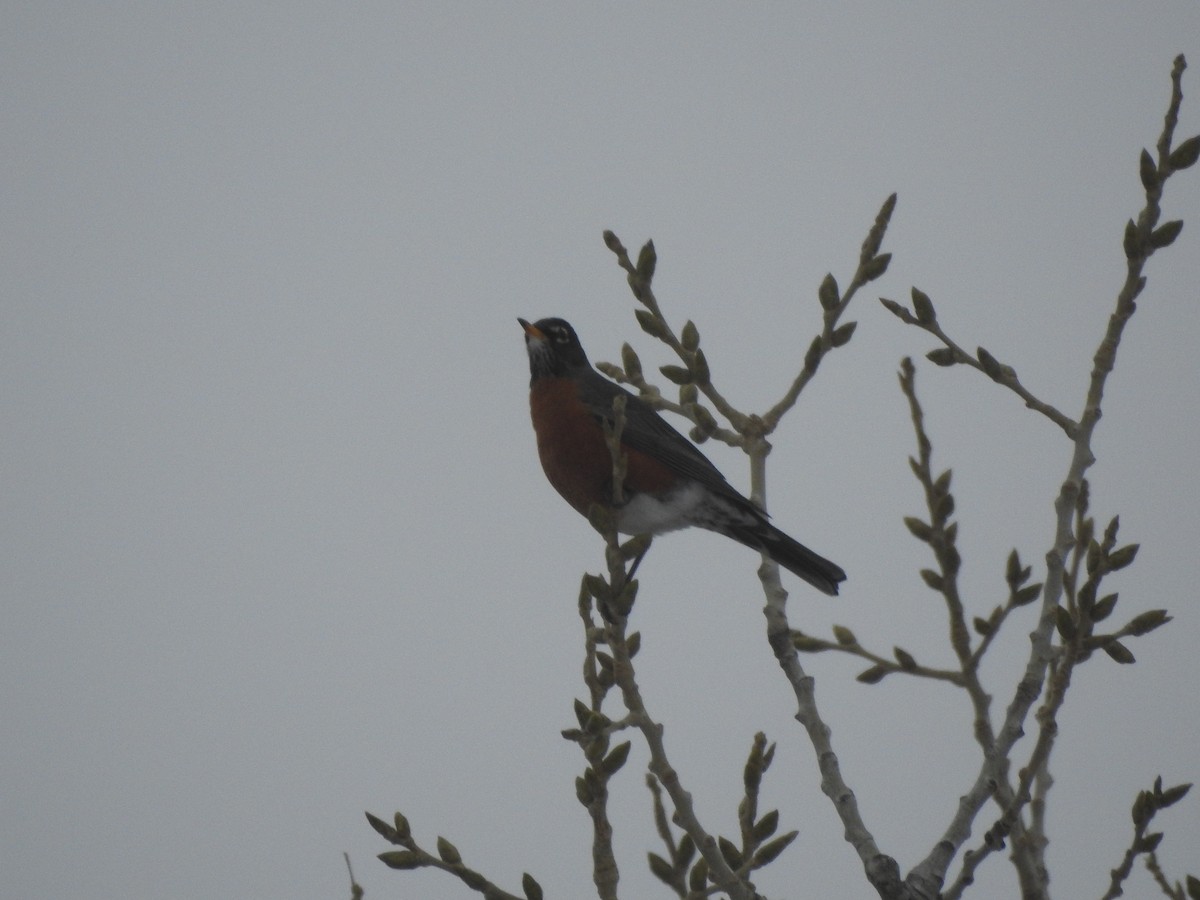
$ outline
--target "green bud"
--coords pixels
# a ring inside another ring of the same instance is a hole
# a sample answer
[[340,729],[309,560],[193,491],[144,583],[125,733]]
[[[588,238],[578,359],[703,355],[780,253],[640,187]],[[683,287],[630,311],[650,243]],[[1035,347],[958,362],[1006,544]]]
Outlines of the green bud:
[[689,888],[692,892],[698,894],[704,891],[707,885],[709,872],[706,861],[701,857],[692,868],[689,874],[688,882]]
[[1080,612],[1085,616],[1088,616],[1094,605],[1096,588],[1096,582],[1088,580],[1078,592],[1077,601]]
[[864,263],[877,255],[896,204],[897,196],[894,192],[884,201],[869,233],[862,246],[860,254],[860,263]]
[[1043,583],[1037,583],[1020,589],[1013,594],[1011,602],[1014,607],[1024,606],[1035,601],[1041,594],[1043,587]]
[[947,469],[941,473],[935,481],[933,486],[936,493],[941,494],[945,494],[949,492],[952,480],[952,469]]
[[1143,635],[1160,627],[1172,620],[1165,609],[1147,611],[1138,615],[1126,625],[1123,631],[1131,635],[1138,636]]
[[1159,182],[1156,163],[1150,153],[1145,149],[1143,149],[1139,161],[1139,175],[1144,188],[1148,191],[1152,190],[1158,186]]
[[583,746],[585,757],[593,766],[596,766],[602,761],[609,746],[609,740],[607,735],[603,734],[599,734],[591,737]]
[[931,526],[920,519],[915,517],[905,517],[903,521],[906,526],[913,535],[917,539],[927,543],[932,539],[932,530]]
[[655,248],[652,240],[648,240],[643,246],[640,251],[636,267],[637,273],[646,284],[650,283],[654,275],[657,259]]
[[406,841],[413,836],[413,829],[409,827],[408,820],[398,812],[395,816],[392,816],[392,822],[396,827],[396,839]]
[[412,870],[426,865],[421,854],[408,850],[390,851],[378,854],[378,858],[386,865],[391,868],[401,870]]
[[586,573],[582,579],[584,588],[591,597],[598,601],[602,602],[608,599],[611,593],[610,587],[607,581],[601,576],[589,573]]
[[1163,837],[1163,833],[1159,832],[1145,834],[1135,845],[1136,851],[1140,853],[1154,853],[1157,849]]
[[622,364],[626,373],[631,380],[641,379],[642,374],[642,367],[639,357],[629,343],[623,343],[621,350]]
[[1132,652],[1117,640],[1113,640],[1104,644],[1102,648],[1115,662],[1122,664],[1132,664],[1136,661]]
[[798,652],[820,652],[827,649],[823,642],[816,638],[809,636],[795,630],[791,636],[792,645]]
[[673,885],[675,875],[673,867],[664,859],[659,855],[653,852],[648,852],[648,862],[651,872],[665,884],[669,886]]
[[617,382],[623,382],[627,380],[625,370],[618,366],[604,361],[596,361],[595,368],[604,375]]
[[408,820],[399,812],[394,813],[394,825],[397,835],[398,840],[405,841],[411,839],[411,829]]
[[1153,797],[1148,791],[1140,791],[1132,807],[1131,814],[1132,820],[1135,826],[1141,826],[1148,821],[1156,810]]
[[634,632],[629,634],[626,640],[626,647],[628,654],[631,659],[636,656],[640,648],[641,641],[640,632]]
[[1002,365],[987,351],[981,347],[977,347],[977,358],[984,372],[995,381],[1000,382],[1004,381],[1004,373]]
[[1142,254],[1142,249],[1137,226],[1131,218],[1126,225],[1123,238],[1123,247],[1125,255],[1129,259],[1134,259],[1138,257]]
[[913,306],[918,322],[922,324],[930,324],[936,321],[936,313],[933,305],[928,295],[914,286],[911,291]]
[[588,730],[588,725],[593,716],[592,710],[580,700],[576,698],[573,703],[573,710],[581,729]]
[[600,764],[600,769],[603,774],[610,776],[614,774],[624,765],[628,758],[631,746],[631,742],[627,741],[618,745],[604,758]]
[[1091,613],[1092,622],[1100,622],[1106,619],[1113,611],[1117,602],[1118,596],[1116,592],[1103,597],[1096,602]]
[[883,306],[907,324],[916,324],[917,320],[912,315],[905,307],[896,301],[885,298],[880,298],[880,301]]
[[1176,803],[1184,797],[1190,790],[1192,785],[1189,783],[1175,786],[1167,789],[1161,792],[1158,801],[1159,808],[1166,808]]
[[461,864],[462,860],[459,852],[455,846],[449,841],[443,837],[438,836],[436,843],[439,856],[442,861],[450,865],[456,865]]
[[825,310],[831,310],[837,307],[841,300],[837,283],[833,275],[830,273],[825,276],[820,285],[818,291],[818,298],[821,305]]
[[706,433],[706,437],[712,433],[717,429],[718,424],[713,416],[706,407],[696,404],[692,410],[694,418],[698,427]]
[[1071,614],[1066,608],[1060,606],[1055,609],[1057,630],[1062,638],[1068,641],[1073,639],[1077,633],[1077,626]]
[[881,681],[888,673],[887,667],[880,665],[876,665],[860,673],[856,678],[857,681],[866,684],[875,684]]
[[848,343],[852,336],[856,328],[856,322],[849,322],[840,326],[833,331],[831,335],[831,343],[833,347],[841,347]]
[[722,836],[718,836],[718,847],[727,864],[733,869],[737,869],[741,867],[744,861],[741,853],[737,846],[730,840]]
[[576,778],[575,783],[577,798],[582,805],[589,806],[594,802],[595,796],[592,787],[584,777],[581,776]]
[[522,878],[522,889],[527,900],[543,900],[544,895],[543,890],[538,882],[528,873],[523,873]]
[[752,834],[757,841],[762,841],[768,839],[775,833],[778,828],[779,820],[779,814],[778,810],[771,810],[760,818],[754,825],[752,829]]
[[891,257],[891,253],[885,253],[873,257],[863,266],[862,273],[863,282],[869,282],[877,279],[883,275],[886,271],[890,262]]
[[1171,220],[1160,226],[1151,232],[1149,241],[1151,246],[1156,249],[1162,249],[1172,244],[1181,232],[1183,227],[1183,222],[1180,220]]
[[1178,171],[1188,168],[1195,163],[1200,156],[1200,134],[1186,140],[1173,150],[1168,159],[1168,164],[1172,171]]
[[1107,558],[1107,571],[1116,571],[1126,567],[1133,562],[1137,554],[1139,548],[1139,544],[1130,544],[1113,551]]
[[1119,532],[1119,515],[1115,515],[1105,529],[1102,548],[1106,552],[1112,549],[1115,544],[1116,539]]
[[664,323],[649,310],[639,309],[635,311],[635,317],[643,331],[655,338],[663,339],[667,333]]
[[364,813],[369,823],[374,830],[391,843],[400,843],[399,836],[397,829],[369,812]]
[[682,868],[686,868],[695,856],[696,850],[696,846],[694,841],[689,834],[684,833],[680,838],[676,854],[676,859]]
[[1018,552],[1015,548],[1011,550],[1006,562],[1006,570],[1005,575],[1006,581],[1012,590],[1016,590],[1022,582],[1021,575],[1021,566]]
[[764,867],[776,859],[794,840],[799,833],[793,830],[768,843],[755,853],[751,867],[755,869]]
[[661,374],[670,381],[678,385],[686,384],[693,381],[692,373],[689,369],[675,365],[665,365],[660,367]]

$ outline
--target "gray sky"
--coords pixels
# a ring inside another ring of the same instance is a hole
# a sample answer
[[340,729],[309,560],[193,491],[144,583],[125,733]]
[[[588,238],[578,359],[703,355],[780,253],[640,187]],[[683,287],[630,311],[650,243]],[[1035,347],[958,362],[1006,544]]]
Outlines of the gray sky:
[[[833,602],[791,579],[793,624],[819,634],[842,622],[874,648],[902,645],[932,665],[950,660],[941,609],[915,573],[928,559],[900,522],[923,507],[905,459],[915,445],[894,376],[900,359],[934,346],[877,305],[921,285],[962,344],[987,346],[1043,398],[1077,415],[1092,354],[1122,277],[1121,228],[1141,205],[1136,158],[1159,135],[1174,54],[1190,55],[1181,139],[1200,129],[1200,4],[1176,2],[555,5],[7,4],[0,36],[3,297],[0,407],[4,420],[0,665],[0,888],[9,897],[336,897],[348,894],[343,849],[371,897],[472,896],[449,878],[387,872],[361,811],[405,811],[425,845],[446,834],[471,863],[511,890],[529,869],[553,897],[587,894],[590,828],[571,786],[583,760],[562,737],[579,684],[578,575],[603,563],[595,535],[543,482],[526,415],[527,368],[516,316],[570,318],[594,359],[614,359],[630,339],[649,367],[670,361],[635,327],[627,288],[600,235],[612,227],[632,249],[651,236],[659,249],[658,296],[673,321],[696,320],[719,386],[742,409],[765,409],[787,386],[819,321],[815,290],[827,270],[847,282],[868,224],[890,191],[901,198],[885,246],[894,264],[849,313],[860,325],[851,346],[829,359],[777,436],[769,477],[775,522],[848,570],[842,598]],[[1164,211],[1188,223],[1175,247],[1155,258],[1108,393],[1092,484],[1097,519],[1120,513],[1123,539],[1143,544],[1135,569],[1114,578],[1119,620],[1164,605],[1176,618],[1169,628],[1131,643],[1138,665],[1087,664],[1062,715],[1050,820],[1056,894],[1097,897],[1129,838],[1129,803],[1160,772],[1169,784],[1200,777],[1196,586],[1200,172],[1170,182]],[[705,533],[662,538],[641,571],[642,688],[710,827],[732,831],[743,757],[760,728],[781,745],[763,797],[801,837],[759,886],[774,896],[863,896],[859,865],[817,783],[816,767],[764,639],[754,553]],[[968,603],[981,616],[1004,598],[1003,562],[1014,545],[1040,576],[1069,449],[1054,427],[976,373],[921,364],[918,379],[939,466],[954,466]],[[882,847],[908,869],[937,839],[978,765],[965,700],[944,686],[890,679],[872,689],[853,681],[861,665],[823,655],[809,661],[844,770]],[[639,748],[614,793],[627,895],[650,896],[648,803]],[[1161,859],[1179,877],[1200,840],[1200,798],[1169,811]],[[998,643],[986,673],[1001,709],[1024,659],[1032,612]],[[979,896],[1011,896],[1008,865],[997,857],[982,873]],[[744,489],[748,476],[734,453],[713,448],[713,459]]]

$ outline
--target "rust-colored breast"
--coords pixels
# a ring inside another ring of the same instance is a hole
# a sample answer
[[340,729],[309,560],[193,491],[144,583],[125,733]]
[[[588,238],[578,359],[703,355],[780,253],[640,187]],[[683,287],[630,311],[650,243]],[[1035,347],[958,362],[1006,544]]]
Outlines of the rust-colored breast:
[[[542,467],[550,483],[573,508],[585,515],[591,503],[606,504],[611,502],[612,463],[601,425],[579,398],[577,383],[568,378],[541,378],[532,385],[530,395],[530,408]],[[660,493],[672,487],[676,479],[675,472],[646,454],[626,447],[627,471],[625,486],[627,495],[641,492]]]

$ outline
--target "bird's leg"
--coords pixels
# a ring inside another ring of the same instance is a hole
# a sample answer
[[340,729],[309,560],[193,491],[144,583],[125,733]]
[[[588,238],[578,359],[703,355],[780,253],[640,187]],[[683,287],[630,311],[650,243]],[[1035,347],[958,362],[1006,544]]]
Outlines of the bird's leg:
[[[624,562],[620,563],[622,574],[619,579],[613,578],[611,599],[598,600],[597,609],[604,620],[610,624],[614,624],[625,619],[631,610],[632,595],[627,599],[623,596],[633,580],[638,567],[650,548],[650,535],[644,535],[645,540],[640,540],[641,545],[627,570],[624,570]],[[610,568],[610,579],[615,573],[615,568]],[[610,559],[610,566],[614,564]]]
[[646,543],[634,558],[624,578],[624,583],[627,584],[632,581],[638,567],[648,551],[651,543],[648,540]]

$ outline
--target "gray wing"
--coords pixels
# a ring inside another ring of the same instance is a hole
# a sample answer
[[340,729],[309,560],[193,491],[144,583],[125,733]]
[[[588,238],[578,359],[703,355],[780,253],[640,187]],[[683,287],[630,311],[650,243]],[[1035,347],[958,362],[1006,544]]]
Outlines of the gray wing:
[[638,396],[593,372],[593,377],[584,382],[582,394],[585,402],[597,418],[610,423],[613,419],[612,399],[620,393],[626,396],[626,425],[622,433],[622,441],[631,447],[659,459],[683,475],[701,483],[739,507],[752,512],[760,518],[766,518],[765,514],[731,486],[722,474],[690,440],[676,430],[656,411]]

